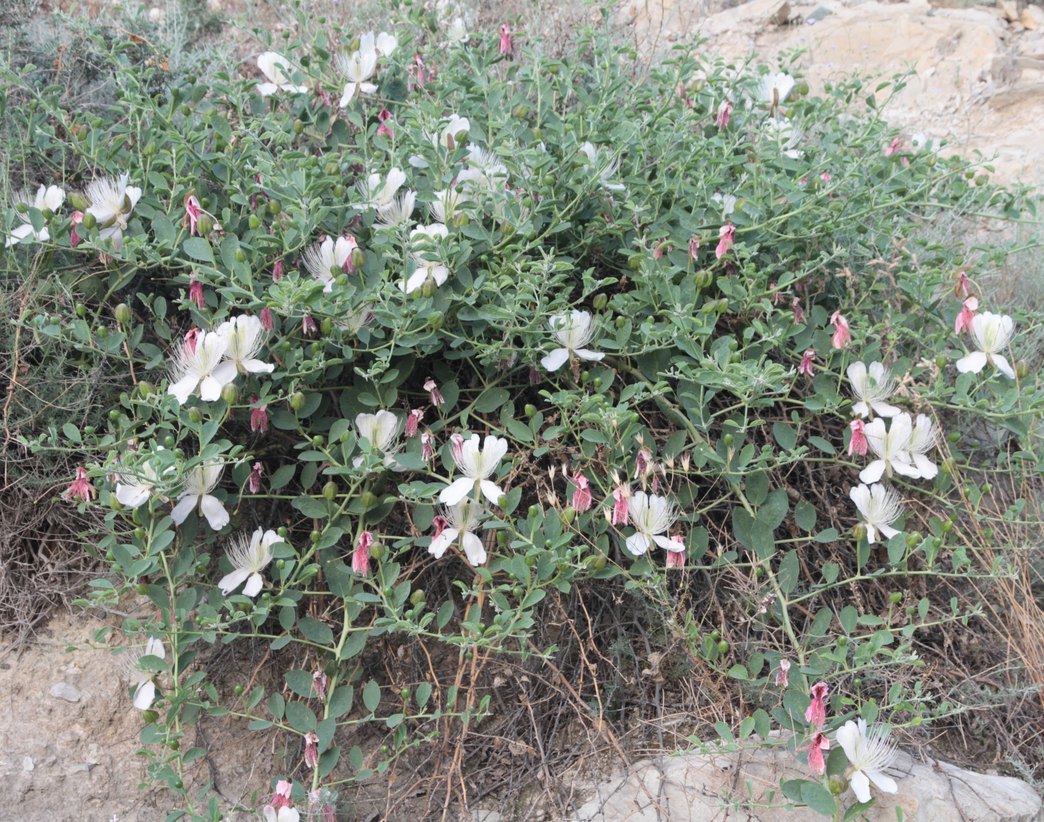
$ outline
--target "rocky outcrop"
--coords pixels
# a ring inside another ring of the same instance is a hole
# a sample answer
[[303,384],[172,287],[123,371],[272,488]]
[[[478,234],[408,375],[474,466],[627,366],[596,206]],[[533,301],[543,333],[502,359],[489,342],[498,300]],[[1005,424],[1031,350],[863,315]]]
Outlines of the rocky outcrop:
[[[636,764],[629,772],[594,788],[592,797],[571,817],[577,822],[702,822],[733,820],[775,822],[806,822],[819,817],[807,808],[789,808],[778,787],[783,779],[808,779],[808,773],[785,748],[771,747],[734,754],[672,756]],[[900,786],[897,795],[876,794],[878,801],[864,816],[872,822],[895,822],[899,807],[909,822],[1033,822],[1044,819],[1041,799],[1027,783],[1013,778],[975,773],[935,760],[917,761],[901,751],[890,773]],[[850,805],[856,800],[848,793],[844,800]]]

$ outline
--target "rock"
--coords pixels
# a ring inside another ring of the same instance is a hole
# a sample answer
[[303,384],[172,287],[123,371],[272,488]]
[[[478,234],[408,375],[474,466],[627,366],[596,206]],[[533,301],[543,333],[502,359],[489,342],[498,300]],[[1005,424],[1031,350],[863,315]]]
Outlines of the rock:
[[1039,6],[1031,5],[1023,9],[1019,19],[1022,25],[1028,30],[1036,30],[1044,27],[1044,10]]
[[28,772],[32,772],[35,768],[35,764],[33,759],[29,756],[25,756],[23,759],[22,766],[23,771]]
[[81,697],[81,692],[74,686],[65,682],[59,682],[52,686],[50,693],[51,696],[72,703],[76,703],[80,701]]
[[[577,822],[639,822],[667,819],[677,822],[732,818],[731,808],[738,818],[770,819],[774,822],[806,822],[811,818],[808,808],[788,808],[778,789],[784,779],[808,779],[808,773],[788,750],[779,746],[729,754],[690,754],[637,763],[628,774],[595,788],[593,798],[576,811],[572,818]],[[897,795],[875,793],[877,802],[862,818],[875,822],[896,820],[898,808],[910,822],[1035,822],[1043,818],[1041,798],[1023,780],[979,774],[931,759],[921,764],[900,751],[890,772],[900,786]],[[854,804],[854,797],[846,791],[845,805]]]
[[997,0],[997,4],[1006,19],[1010,22],[1014,22],[1020,20],[1020,9],[1017,0]]

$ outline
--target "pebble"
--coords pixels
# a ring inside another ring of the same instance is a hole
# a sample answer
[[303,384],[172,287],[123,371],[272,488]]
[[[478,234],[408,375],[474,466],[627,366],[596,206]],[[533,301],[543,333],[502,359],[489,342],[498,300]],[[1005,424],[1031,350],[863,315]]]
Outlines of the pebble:
[[51,696],[71,703],[76,703],[80,701],[81,697],[81,692],[74,686],[65,682],[59,682],[52,686],[50,693]]

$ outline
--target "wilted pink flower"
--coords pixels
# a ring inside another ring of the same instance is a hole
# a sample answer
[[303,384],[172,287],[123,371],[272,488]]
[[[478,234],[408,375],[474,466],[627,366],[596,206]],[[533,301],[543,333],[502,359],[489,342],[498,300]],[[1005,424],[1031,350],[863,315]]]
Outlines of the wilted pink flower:
[[424,413],[424,409],[418,408],[410,411],[406,417],[405,428],[404,432],[406,437],[411,438],[417,436],[419,429],[419,425],[423,418]]
[[804,353],[798,369],[798,372],[807,376],[812,377],[814,373],[813,366],[813,362],[815,358],[815,351],[812,349],[807,349]]
[[199,309],[205,308],[205,297],[202,283],[192,278],[189,285],[189,300]]
[[184,341],[184,345],[187,351],[191,353],[195,353],[197,341],[202,332],[197,328],[192,328],[185,334]]
[[964,300],[961,310],[957,316],[955,322],[955,333],[959,334],[965,331],[970,331],[975,313],[978,307],[978,299],[972,296]]
[[84,220],[84,213],[81,211],[74,211],[70,217],[71,221],[70,242],[72,248],[76,248],[81,240],[79,236],[76,227]]
[[958,274],[958,281],[954,289],[954,295],[961,298],[968,298],[970,295],[970,281],[965,271],[961,270]]
[[464,437],[458,433],[453,433],[450,437],[451,452],[454,460],[459,461],[462,455],[462,450],[464,442]]
[[272,282],[279,282],[284,277],[285,271],[284,262],[280,259],[275,261],[272,271]]
[[379,114],[378,117],[380,124],[377,131],[377,136],[383,136],[389,139],[393,139],[394,135],[387,122],[392,119],[392,115],[390,111],[384,108]]
[[715,123],[721,130],[728,126],[731,116],[733,110],[733,106],[730,100],[726,97],[720,105],[715,118]]
[[430,402],[436,408],[444,404],[445,400],[442,394],[433,378],[429,376],[423,386],[424,390],[429,392]]
[[198,199],[194,195],[190,194],[185,198],[184,205],[185,214],[183,218],[183,226],[188,225],[191,235],[196,235],[198,232],[198,224],[199,218],[203,216],[204,212]]
[[320,700],[325,699],[327,691],[328,678],[324,670],[318,670],[313,673],[313,689],[316,695]]
[[448,519],[440,515],[437,515],[433,518],[432,525],[435,530],[433,535],[433,539],[438,538],[449,524]]
[[818,775],[825,773],[826,768],[824,756],[823,752],[829,749],[829,742],[824,734],[820,731],[817,731],[812,734],[807,745],[797,749],[797,751],[808,751],[808,765],[813,774]]
[[794,296],[791,301],[791,306],[794,316],[795,323],[800,324],[805,323],[806,318],[805,313],[798,297]]
[[690,238],[688,245],[688,253],[693,260],[697,260],[700,243],[699,237],[694,233]]
[[611,520],[611,525],[627,525],[629,520],[629,512],[628,503],[629,491],[624,485],[617,488],[612,492],[614,503]]
[[68,500],[77,499],[87,503],[97,492],[89,480],[88,474],[85,467],[81,466],[76,468],[76,475],[74,479],[63,493],[63,497]]
[[434,438],[430,431],[426,431],[421,434],[421,451],[422,459],[426,461],[431,460],[435,452],[434,442]]
[[369,568],[369,550],[373,543],[373,537],[372,533],[368,531],[364,531],[360,536],[356,547],[353,552],[352,559],[352,568],[354,572],[364,576],[368,574]]
[[831,340],[832,346],[836,349],[842,349],[850,343],[852,338],[849,329],[848,321],[840,313],[836,311],[831,315],[830,322],[834,326],[835,330]]
[[259,317],[262,327],[267,331],[273,330],[274,324],[273,314],[270,308],[261,308],[259,313]]
[[653,258],[657,260],[661,259],[665,253],[668,253],[673,250],[673,247],[665,242],[661,242],[653,251]]
[[499,50],[501,55],[510,55],[513,50],[513,45],[508,24],[504,23],[500,27],[499,31],[500,33]]
[[415,54],[412,62],[407,72],[413,80],[417,88],[424,88],[426,84],[434,79],[434,71],[428,73],[423,59],[420,54]]
[[821,728],[826,722],[826,714],[825,699],[829,693],[829,688],[825,682],[819,682],[811,687],[811,702],[805,714],[806,721],[817,728]]
[[318,749],[318,737],[316,733],[312,732],[308,732],[305,736],[305,748],[304,757],[306,766],[315,769],[318,765],[319,756]]
[[262,487],[263,465],[259,462],[255,462],[248,477],[248,487],[251,493],[255,494],[259,493]]
[[674,535],[670,537],[671,542],[678,544],[680,549],[676,551],[667,549],[667,554],[666,567],[669,569],[680,569],[684,568],[685,556],[686,555],[683,536],[678,535]]
[[319,822],[336,822],[336,811],[335,804],[329,799],[328,795],[332,793],[329,789],[323,788],[319,788],[309,792],[309,810],[310,814],[309,818],[319,820]]
[[[252,408],[250,418],[250,431],[256,433],[256,432],[265,433],[268,427],[267,404],[261,404]],[[251,402],[256,403],[258,398],[254,397]]]
[[820,180],[824,182],[829,182],[832,180],[832,176],[829,172],[825,171],[820,174]]
[[731,224],[723,225],[719,230],[719,242],[715,250],[716,259],[719,259],[727,253],[734,245],[734,241],[735,227]]
[[275,810],[285,807],[291,806],[292,780],[280,780],[277,783],[273,797],[270,804]]
[[789,671],[792,664],[786,659],[781,659],[779,662],[775,677],[775,684],[784,689],[788,688],[789,680]]
[[639,449],[636,459],[636,470],[634,475],[636,479],[647,473],[651,469],[652,463],[652,452],[648,449],[643,447]]
[[305,335],[310,336],[315,335],[319,330],[317,324],[310,314],[305,314],[302,319],[302,331]]
[[856,455],[866,455],[868,450],[868,442],[865,433],[865,426],[863,420],[857,419],[850,422],[851,436],[848,451],[849,456]]
[[582,471],[577,471],[573,478],[575,488],[572,501],[572,505],[576,512],[580,513],[588,511],[592,506],[593,501],[589,483]]
[[903,146],[901,137],[896,136],[889,145],[885,147],[883,152],[885,157],[890,157],[895,155],[901,151]]

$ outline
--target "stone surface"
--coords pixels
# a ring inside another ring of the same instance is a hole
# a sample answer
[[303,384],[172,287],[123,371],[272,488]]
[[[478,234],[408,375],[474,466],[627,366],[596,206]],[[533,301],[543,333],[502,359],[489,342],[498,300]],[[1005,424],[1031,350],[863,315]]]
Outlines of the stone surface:
[[[780,780],[808,778],[808,773],[785,748],[778,747],[733,754],[675,756],[635,764],[629,773],[597,787],[592,796],[572,817],[576,822],[701,822],[730,819],[781,822],[806,822],[815,816],[806,808],[788,808],[778,788]],[[1017,779],[973,773],[935,760],[917,762],[901,751],[890,773],[900,786],[897,795],[875,794],[879,802],[864,816],[871,822],[893,822],[900,807],[909,822],[1035,822],[1044,818],[1040,798],[1027,783]],[[852,794],[845,794],[846,806],[855,803]]]
[[80,701],[81,697],[81,692],[74,686],[65,682],[60,682],[53,685],[49,692],[51,696],[71,703],[76,703]]

